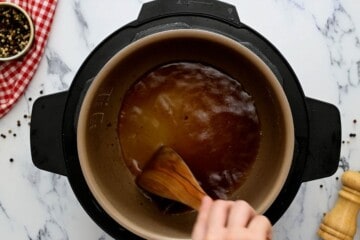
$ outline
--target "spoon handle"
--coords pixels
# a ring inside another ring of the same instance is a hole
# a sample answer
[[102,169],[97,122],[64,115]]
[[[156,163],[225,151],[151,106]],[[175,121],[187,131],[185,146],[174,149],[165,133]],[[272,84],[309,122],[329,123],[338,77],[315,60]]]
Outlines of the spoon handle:
[[183,160],[175,151],[168,147],[162,147],[155,155],[151,161],[146,165],[141,174],[136,178],[136,184],[145,190],[162,197],[181,202],[182,203],[196,210],[198,210],[201,204],[202,199],[206,194],[197,181]]

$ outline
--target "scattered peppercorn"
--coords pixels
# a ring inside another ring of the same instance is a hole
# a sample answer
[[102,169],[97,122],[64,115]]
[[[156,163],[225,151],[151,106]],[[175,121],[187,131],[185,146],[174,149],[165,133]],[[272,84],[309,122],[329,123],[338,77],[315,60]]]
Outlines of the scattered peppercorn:
[[30,97],[27,99],[30,101],[32,101],[32,98]]
[[21,123],[18,119],[17,121],[17,126],[20,127],[21,125]]
[[357,122],[356,118],[355,120],[354,118],[353,123],[356,124]]
[[321,183],[320,188],[323,188],[323,185]]
[[6,137],[6,135],[2,134],[0,134],[1,137],[5,139]]
[[11,134],[12,132],[12,130],[8,130],[8,133]]
[[15,133],[14,132],[13,137],[16,137],[18,135]]
[[28,117],[25,113],[24,116],[25,119]]
[[9,161],[12,162],[15,160],[12,158],[11,157]]
[[342,143],[343,144],[346,142],[343,140]]
[[0,49],[0,57],[5,58],[13,56],[17,54],[23,50],[28,44],[30,40],[30,25],[25,15],[19,10],[15,8],[10,6],[5,5],[0,7],[0,44],[1,42]]
[[356,135],[355,133],[350,133],[349,136],[353,138],[357,136]]
[[339,179],[339,177],[336,177],[337,182]]
[[40,90],[40,94],[42,95],[43,94],[43,90]]

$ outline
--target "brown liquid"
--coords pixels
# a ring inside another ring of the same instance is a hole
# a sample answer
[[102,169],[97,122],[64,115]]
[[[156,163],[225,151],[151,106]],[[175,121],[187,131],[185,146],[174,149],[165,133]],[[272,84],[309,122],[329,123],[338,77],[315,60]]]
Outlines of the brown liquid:
[[226,199],[244,182],[256,157],[260,141],[260,126],[253,99],[242,87],[239,82],[227,75],[209,66],[197,63],[187,63],[183,62],[165,65],[157,68],[145,75],[134,85],[129,89],[124,99],[119,118],[119,136],[125,162],[128,167],[135,176],[140,173],[143,167],[160,146],[165,145],[172,147],[185,161],[202,187],[211,197]]

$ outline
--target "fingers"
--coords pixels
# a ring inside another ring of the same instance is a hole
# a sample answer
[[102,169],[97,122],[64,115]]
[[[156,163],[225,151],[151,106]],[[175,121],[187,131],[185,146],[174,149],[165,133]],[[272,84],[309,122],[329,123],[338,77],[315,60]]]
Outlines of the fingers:
[[208,224],[210,229],[213,228],[218,228],[225,227],[227,223],[228,216],[231,208],[233,204],[234,203],[229,201],[217,200],[219,201],[215,201],[211,207],[209,215]]
[[216,240],[221,239],[225,232],[228,218],[229,212],[233,204],[231,201],[217,200],[211,206],[208,218],[208,227],[207,231],[205,235],[205,239],[211,240],[212,239]]
[[269,220],[265,217],[261,215],[257,215],[251,220],[248,226],[248,229],[259,234],[263,239],[272,239],[272,226]]
[[197,218],[192,234],[192,239],[195,240],[203,240],[206,232],[207,230],[207,221],[210,210],[210,208],[213,202],[211,198],[207,196],[205,196],[202,200],[202,201]]
[[192,237],[193,240],[230,240],[234,239],[241,240],[267,240],[272,238],[272,227],[270,221],[265,217],[261,215],[257,215],[254,209],[245,201],[227,201],[221,200],[213,201],[208,197],[204,197],[199,212],[198,217],[193,230]]
[[228,225],[227,225],[229,229],[237,229],[240,227],[247,227],[249,223],[249,222],[256,214],[255,210],[246,202],[242,200],[234,202],[231,211],[229,215]]

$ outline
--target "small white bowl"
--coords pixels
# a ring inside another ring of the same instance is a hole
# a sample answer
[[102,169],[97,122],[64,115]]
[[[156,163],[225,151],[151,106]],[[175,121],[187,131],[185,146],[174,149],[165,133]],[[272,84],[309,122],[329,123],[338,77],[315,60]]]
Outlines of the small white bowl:
[[2,8],[6,6],[9,7],[14,8],[20,11],[26,18],[29,24],[30,31],[30,35],[29,40],[26,46],[20,51],[15,55],[12,55],[8,57],[0,57],[0,62],[4,62],[9,61],[20,58],[21,57],[26,53],[27,53],[31,46],[34,40],[35,33],[34,30],[34,26],[31,18],[27,12],[24,9],[17,5],[12,3],[6,2],[1,2],[0,4],[0,8]]

